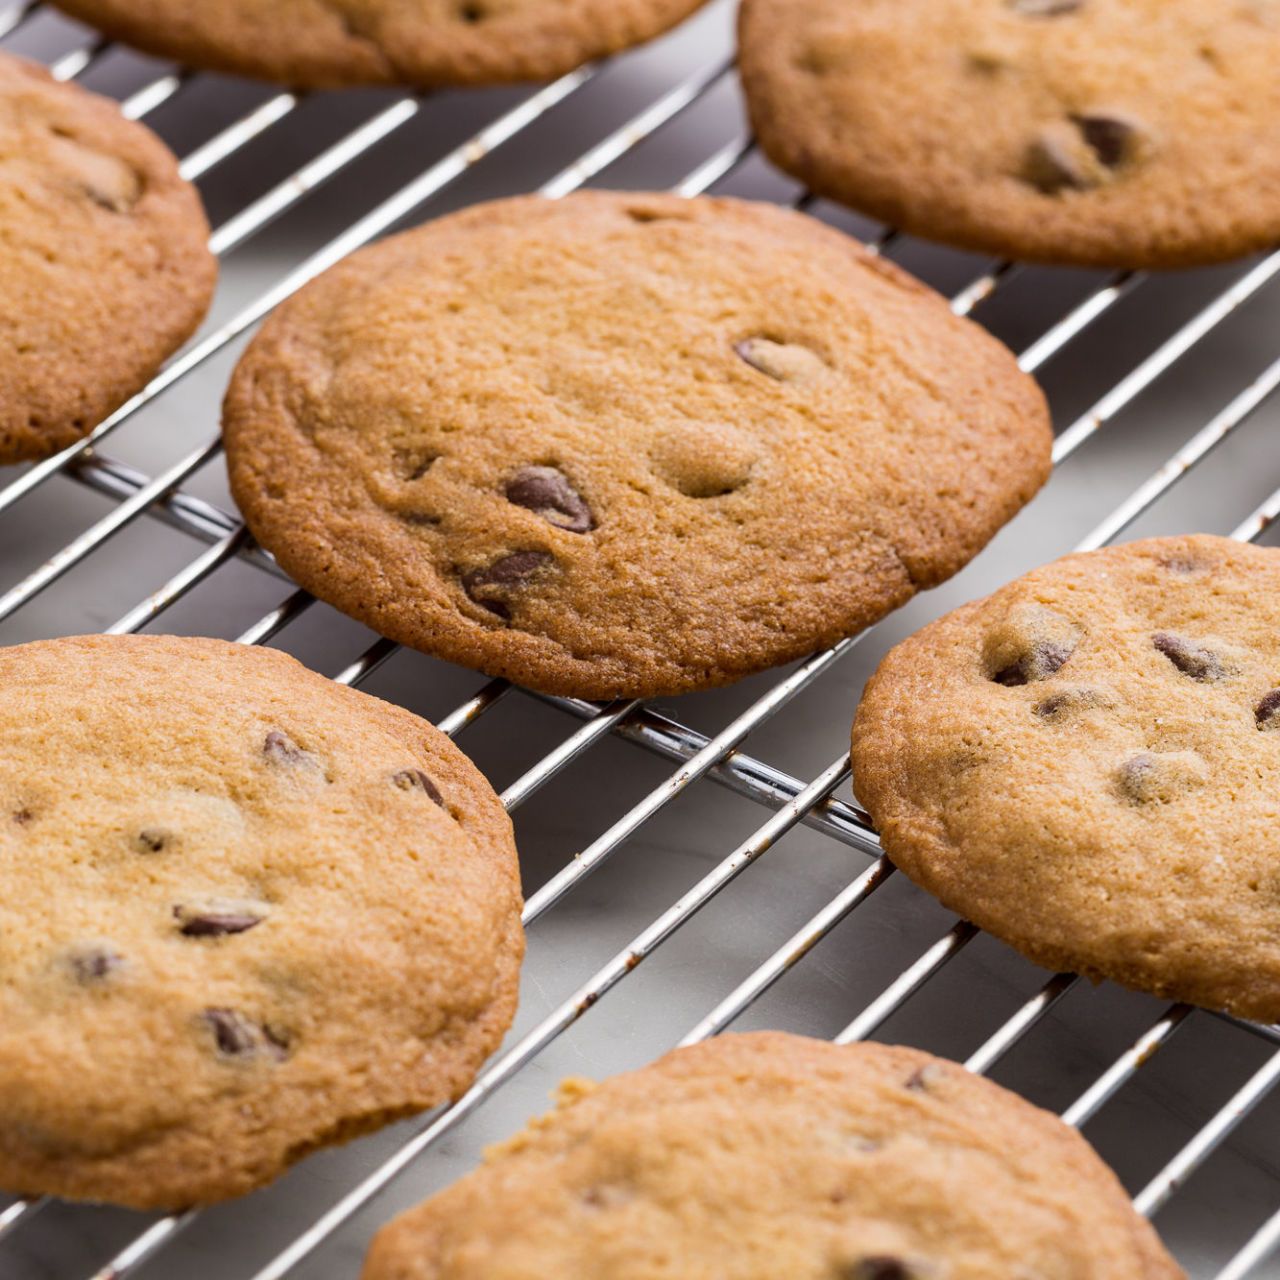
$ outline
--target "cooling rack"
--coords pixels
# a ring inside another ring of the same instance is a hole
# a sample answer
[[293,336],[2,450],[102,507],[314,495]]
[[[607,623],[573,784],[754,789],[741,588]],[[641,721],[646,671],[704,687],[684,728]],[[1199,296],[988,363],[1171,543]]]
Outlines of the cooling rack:
[[[531,946],[515,1031],[459,1103],[301,1165],[276,1188],[207,1212],[147,1217],[40,1201],[0,1201],[0,1275],[20,1279],[353,1275],[368,1236],[385,1217],[470,1168],[483,1141],[505,1135],[536,1109],[555,1077],[584,1064],[600,1075],[733,1027],[780,1025],[849,1042],[879,1034],[920,1044],[999,1078],[1088,1131],[1195,1277],[1279,1276],[1280,1030],[1038,972],[895,877],[850,789],[845,739],[859,686],[888,644],[948,607],[1062,552],[1105,545],[1132,530],[1218,529],[1244,541],[1262,539],[1279,510],[1280,456],[1265,428],[1279,386],[1280,250],[1230,267],[1174,277],[1045,271],[928,248],[796,192],[759,160],[734,93],[730,9],[720,2],[658,44],[538,87],[428,97],[387,92],[304,96],[171,69],[114,48],[30,1],[0,6],[0,41],[46,60],[57,77],[108,90],[171,140],[210,205],[224,278],[212,319],[193,343],[81,445],[0,479],[0,625],[5,643],[72,630],[183,629],[287,646],[314,666],[427,711],[496,777],[521,839]],[[955,312],[989,323],[1048,386],[1058,422],[1055,482],[968,572],[869,631],[786,670],[678,702],[597,704],[533,694],[404,653],[293,589],[232,514],[218,461],[217,399],[238,346],[268,311],[323,269],[382,234],[484,196],[534,188],[556,197],[593,182],[630,186],[639,179],[689,195],[721,189],[785,200],[848,228],[949,292]]]

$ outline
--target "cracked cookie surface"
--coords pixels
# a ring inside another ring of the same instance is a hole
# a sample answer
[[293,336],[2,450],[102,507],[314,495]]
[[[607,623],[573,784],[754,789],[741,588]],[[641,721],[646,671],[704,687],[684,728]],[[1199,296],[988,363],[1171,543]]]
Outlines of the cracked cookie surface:
[[555,201],[531,197],[471,208],[358,253],[300,292],[270,319],[238,367],[225,404],[224,427],[233,493],[256,537],[306,589],[402,643],[553,693],[595,698],[673,693],[726,682],[839,640],[960,569],[1038,489],[1049,470],[1050,431],[1043,396],[1005,348],[975,325],[955,318],[941,298],[844,235],[800,214],[738,201],[590,192]]
[[0,1189],[169,1210],[228,1198],[266,1183],[307,1152],[460,1095],[504,1033],[513,1014],[523,944],[518,873],[509,820],[482,776],[441,733],[408,712],[328,681],[280,653],[216,641],[153,637],[84,637],[1,649],[0,820]]
[[1120,267],[1168,267],[1213,262],[1272,246],[1280,235],[1280,0],[942,0],[744,0],[740,22],[741,70],[753,124],[766,154],[813,189],[908,231],[975,250],[1034,260]]
[[552,79],[582,64],[654,38],[695,11],[705,0],[204,0],[194,5],[188,0],[54,0],[66,12],[144,50],[195,66],[268,79],[310,89],[365,84],[404,83],[427,87]]
[[727,1035],[668,1055],[649,1067],[593,1086],[571,1081],[562,1089],[561,1107],[490,1153],[481,1169],[385,1227],[375,1240],[361,1280],[695,1280],[1143,1280],[1175,1280],[1183,1275],[1087,1142],[1058,1119],[957,1065],[912,1049],[875,1044],[838,1046],[789,1034]]
[[1280,829],[1276,826],[1280,771],[1280,635],[1271,614],[1280,583],[1280,551],[1197,535],[1149,540],[1066,557],[942,618],[892,650],[867,687],[852,734],[855,786],[895,864],[957,912],[1042,963],[1267,1022],[1280,1021]]
[[54,80],[34,64],[0,53],[0,464],[40,458],[73,444],[136,392],[196,328],[212,296],[217,268],[207,246],[208,226],[196,191],[180,177],[175,158],[147,128],[122,118],[116,103]]

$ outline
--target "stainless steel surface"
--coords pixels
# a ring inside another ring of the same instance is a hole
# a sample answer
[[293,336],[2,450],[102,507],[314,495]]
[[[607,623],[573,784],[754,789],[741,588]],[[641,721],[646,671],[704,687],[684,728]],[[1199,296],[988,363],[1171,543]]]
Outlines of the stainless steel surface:
[[[651,47],[541,86],[421,97],[381,91],[305,96],[167,67],[105,44],[35,4],[0,5],[0,39],[115,97],[169,139],[208,201],[224,272],[213,314],[196,342],[87,442],[48,462],[0,476],[0,643],[86,631],[156,629],[278,643],[318,669],[416,709],[461,739],[516,813],[531,938],[516,1029],[459,1105],[308,1160],[270,1190],[218,1209],[167,1218],[45,1202],[0,1204],[0,1276],[24,1280],[352,1276],[376,1225],[473,1166],[480,1150],[541,1109],[563,1074],[608,1075],[720,1030],[771,1026],[849,1041],[873,1034],[962,1059],[1085,1129],[1194,1277],[1279,1276],[1280,1033],[1041,971],[947,913],[893,872],[848,788],[847,730],[860,688],[887,647],[935,615],[1067,550],[1137,534],[1205,530],[1264,539],[1279,508],[1280,252],[1218,269],[1159,276],[1042,269],[985,260],[916,242],[803,194],[752,150],[732,74],[732,8],[720,1]],[[241,529],[227,497],[216,429],[220,392],[245,338],[270,308],[330,263],[375,237],[478,199],[535,189],[559,196],[584,183],[733,193],[794,203],[871,241],[1006,339],[1049,390],[1059,428],[1052,484],[971,567],[865,634],[790,669],[682,700],[606,705],[536,696],[399,649],[291,588]]]

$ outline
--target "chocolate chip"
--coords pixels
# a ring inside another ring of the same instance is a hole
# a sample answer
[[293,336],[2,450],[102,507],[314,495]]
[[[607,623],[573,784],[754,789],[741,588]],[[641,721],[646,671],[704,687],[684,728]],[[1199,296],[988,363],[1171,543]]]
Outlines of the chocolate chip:
[[257,1045],[253,1024],[236,1010],[225,1008],[207,1008],[202,1016],[213,1032],[217,1048],[221,1053],[231,1056],[243,1056],[252,1053]]
[[587,1188],[582,1194],[582,1201],[591,1208],[602,1210],[619,1208],[631,1202],[634,1198],[634,1191],[627,1187],[615,1184],[601,1184]]
[[435,803],[441,807],[445,807],[443,796],[431,778],[419,769],[406,769],[395,774],[392,778],[392,782],[399,788],[403,790],[415,790],[423,792]]
[[139,851],[150,853],[157,853],[163,851],[170,839],[170,834],[162,829],[154,828],[140,830],[135,839],[135,844]]
[[1268,731],[1280,728],[1280,687],[1270,691],[1260,700],[1255,708],[1255,721],[1258,729]]
[[1083,7],[1085,0],[1010,0],[1010,6],[1014,11],[1027,16],[1038,17],[1055,17],[1078,11]]
[[116,214],[129,214],[145,193],[146,184],[140,174],[118,157],[107,154],[73,136],[69,131],[55,126],[50,132],[43,158],[55,169],[63,173],[76,190],[98,207]]
[[889,1255],[873,1255],[858,1259],[845,1265],[840,1273],[840,1280],[917,1280],[919,1273],[903,1260]]
[[1160,560],[1160,564],[1169,571],[1181,575],[1188,575],[1206,570],[1211,567],[1210,563],[1192,555],[1175,555]]
[[189,937],[218,937],[243,933],[262,923],[266,917],[266,913],[255,908],[214,906],[201,908],[179,904],[173,907],[173,915],[178,924],[180,934]]
[[1149,753],[1141,753],[1124,762],[1118,771],[1117,780],[1120,789],[1131,799],[1141,802],[1150,798],[1151,778],[1155,768],[1155,757]]
[[750,366],[774,380],[784,382],[803,382],[811,380],[829,370],[826,361],[810,348],[797,343],[781,343],[765,337],[753,337],[737,342],[733,350]]
[[1057,692],[1035,704],[1032,709],[1035,715],[1051,722],[1056,722],[1076,711],[1109,705],[1108,701],[1099,691],[1089,688],[1072,688]]
[[17,825],[22,826],[28,825],[34,819],[34,815],[32,811],[26,807],[22,807],[12,813],[12,819]]
[[1197,645],[1183,637],[1170,633],[1163,632],[1152,635],[1153,646],[1168,658],[1177,669],[1197,681],[1207,683],[1216,682],[1224,677],[1225,671],[1220,657],[1213,651]]
[[265,1022],[262,1027],[262,1032],[267,1052],[278,1061],[282,1061],[288,1056],[292,1043],[292,1036],[287,1030],[276,1027]]
[[284,764],[298,764],[307,754],[282,732],[273,730],[267,734],[262,751],[271,760]]
[[1085,190],[1098,187],[1109,181],[1116,170],[1136,156],[1146,131],[1137,120],[1122,113],[1092,110],[1046,125],[1027,147],[1022,177],[1045,194],[1056,194],[1066,189]]
[[1091,171],[1086,159],[1079,154],[1073,137],[1058,128],[1051,128],[1042,131],[1029,145],[1025,156],[1022,177],[1044,194],[1056,194],[1067,189],[1082,190],[1099,185],[1102,176]]
[[529,466],[521,469],[506,484],[505,495],[510,502],[533,512],[557,527],[573,533],[586,533],[595,527],[593,515],[588,505],[562,472],[551,466]]
[[119,953],[108,947],[94,945],[81,948],[71,953],[69,961],[75,980],[84,985],[91,985],[104,979],[123,965],[123,958]]
[[478,604],[505,620],[510,617],[509,605],[500,597],[523,585],[543,567],[554,563],[554,557],[549,553],[541,551],[520,551],[504,556],[483,569],[472,570],[462,575],[461,583],[468,596]]
[[904,1087],[911,1091],[926,1092],[941,1081],[945,1070],[938,1062],[927,1063],[912,1074],[904,1083]]
[[1207,769],[1201,757],[1190,751],[1161,753],[1144,752],[1136,754],[1121,764],[1115,775],[1116,786],[1123,798],[1133,803],[1143,805],[1154,802],[1166,804],[1203,785],[1207,779]]
[[1036,644],[1013,663],[996,672],[992,677],[993,681],[1006,687],[1016,687],[1048,678],[1064,666],[1074,652],[1074,646],[1070,647],[1055,642],[1045,641]]
[[1079,129],[1086,142],[1101,162],[1109,169],[1116,169],[1129,158],[1139,136],[1139,129],[1134,121],[1120,115],[1095,112],[1087,114],[1074,115],[1072,119]]

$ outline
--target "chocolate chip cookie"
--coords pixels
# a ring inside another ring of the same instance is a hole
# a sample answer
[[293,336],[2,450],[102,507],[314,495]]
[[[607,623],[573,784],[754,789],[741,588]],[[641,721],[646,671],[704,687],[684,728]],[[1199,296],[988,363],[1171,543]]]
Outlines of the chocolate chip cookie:
[[557,202],[531,196],[472,208],[355,254],[278,309],[243,358],[226,399],[224,425],[232,490],[255,536],[304,587],[395,640],[534,688],[592,699],[672,693],[723,683],[835,642],[957,571],[1038,490],[1050,467],[1050,431],[1043,396],[1006,349],[975,325],[956,318],[941,298],[842,234],[798,213],[740,201],[586,192]]
[[856,791],[880,829],[885,850],[898,866],[950,907],[1041,963],[1268,1022],[1280,1020],[1280,835],[1275,818],[1280,778],[1280,635],[1271,613],[1280,588],[1280,553],[1205,535],[1144,541],[1064,558],[936,621],[889,653],[867,689],[852,734]]
[[426,87],[547,79],[657,36],[692,13],[705,0],[206,0],[194,5],[187,0],[55,0],[59,8],[139,48],[198,67],[248,75],[308,88],[401,82]]
[[1120,1184],[1080,1136],[1051,1115],[957,1065],[912,1049],[870,1044],[842,1047],[787,1034],[732,1035],[672,1053],[652,1066],[593,1087],[578,1083],[563,1089],[560,1108],[490,1154],[483,1168],[386,1227],[375,1239],[362,1280],[667,1280],[676,1276],[740,1280],[1172,1280],[1183,1274],[1130,1204]]
[[1280,0],[957,0],[744,0],[741,16],[741,69],[753,123],[766,154],[813,189],[911,232],[972,249],[1040,261],[1127,267],[1173,267],[1232,258],[1280,242]]
[[195,329],[205,312],[214,288],[216,265],[207,247],[208,226],[196,191],[180,177],[175,159],[149,130],[123,118],[114,102],[57,82],[35,65],[0,53],[0,373],[0,464],[41,458],[73,444],[143,386],[161,364]]
[[461,1094],[511,1022],[523,948],[517,866],[509,821],[484,779],[445,737],[412,714],[312,674],[286,655],[207,639],[86,637],[0,649],[0,868],[0,1189],[149,1208],[177,1208],[249,1192],[315,1149]]

